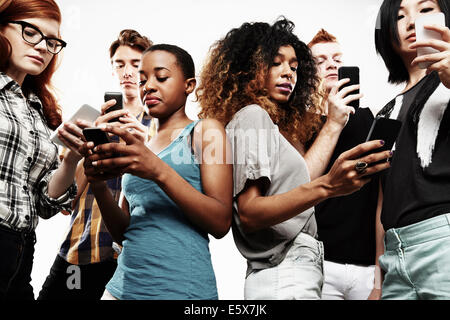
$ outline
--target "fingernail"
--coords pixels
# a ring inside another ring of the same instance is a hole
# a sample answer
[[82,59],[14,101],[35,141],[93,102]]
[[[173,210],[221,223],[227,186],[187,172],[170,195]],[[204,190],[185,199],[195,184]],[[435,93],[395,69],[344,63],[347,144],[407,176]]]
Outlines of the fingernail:
[[380,144],[383,146],[385,143],[385,141],[384,140],[380,140]]
[[390,156],[391,158],[393,156],[393,152],[391,150],[389,154]]
[[95,161],[91,163],[93,167],[94,166],[97,166],[97,161]]
[[102,123],[103,124],[98,125],[98,128],[102,129],[106,128],[106,124]]

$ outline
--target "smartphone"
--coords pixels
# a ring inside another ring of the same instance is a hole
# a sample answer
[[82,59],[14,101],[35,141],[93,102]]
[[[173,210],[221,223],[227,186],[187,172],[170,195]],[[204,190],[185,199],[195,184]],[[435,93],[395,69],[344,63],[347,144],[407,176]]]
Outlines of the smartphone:
[[[374,140],[382,140],[386,143],[383,146],[377,149],[370,151],[370,153],[376,153],[384,151],[392,150],[394,146],[396,140],[401,128],[402,124],[400,120],[384,118],[385,117],[378,117],[373,121],[367,137],[366,142]],[[372,166],[376,164],[385,162],[385,159],[374,163],[369,164]]]
[[[355,66],[343,66],[338,69],[338,80],[343,80],[341,79],[349,78],[350,80],[347,84],[343,85],[340,90],[348,86],[356,85],[360,84],[359,69],[359,67]],[[350,106],[356,109],[359,108],[359,99],[349,103],[349,107]],[[359,94],[360,90],[359,89],[354,91],[348,94]]]
[[[435,31],[425,29],[423,25],[430,25],[434,24],[442,26],[445,26],[445,17],[444,13],[440,12],[439,13],[427,14],[422,15],[416,19],[415,24],[416,38],[416,42],[428,40],[433,39],[442,40],[441,34]],[[417,57],[429,54],[438,53],[439,51],[433,48],[429,47],[422,47],[417,49]],[[424,69],[428,68],[431,63],[429,62],[423,62],[418,64],[420,68]]]
[[[97,110],[90,106],[91,105],[84,104],[73,114],[70,117],[68,121],[73,122],[75,122],[77,119],[86,121],[93,122],[101,115],[100,111]],[[57,135],[58,135],[58,130],[65,124],[63,123],[50,135],[50,140],[59,145],[64,147],[64,145],[59,139]]]
[[94,142],[94,145],[97,146],[101,144],[109,143],[110,141],[108,134],[100,129],[101,128],[86,128],[84,129],[83,130],[83,134],[86,140]]
[[[106,102],[110,100],[115,99],[116,100],[116,104],[112,106],[108,109],[107,108],[106,113],[113,112],[111,111],[121,110],[123,107],[123,97],[121,92],[105,92],[104,97],[104,101]],[[119,120],[119,118],[115,118],[108,121],[109,122],[118,122]]]

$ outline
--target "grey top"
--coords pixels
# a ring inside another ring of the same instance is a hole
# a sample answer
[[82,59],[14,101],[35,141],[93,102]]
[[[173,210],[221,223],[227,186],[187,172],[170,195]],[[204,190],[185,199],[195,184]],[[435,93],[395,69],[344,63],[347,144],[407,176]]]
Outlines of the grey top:
[[237,197],[244,188],[247,180],[256,180],[265,176],[271,181],[265,196],[270,196],[285,193],[303,184],[310,182],[310,178],[306,162],[300,154],[284,137],[279,131],[278,126],[274,124],[267,112],[258,105],[249,105],[238,111],[226,127],[226,132],[232,146],[234,163],[233,218],[232,228],[235,242],[239,251],[247,260],[248,264],[247,275],[256,270],[272,267],[277,265],[282,261],[296,236],[301,232],[317,237],[317,228],[313,207],[284,222],[256,232],[244,233],[237,212]]

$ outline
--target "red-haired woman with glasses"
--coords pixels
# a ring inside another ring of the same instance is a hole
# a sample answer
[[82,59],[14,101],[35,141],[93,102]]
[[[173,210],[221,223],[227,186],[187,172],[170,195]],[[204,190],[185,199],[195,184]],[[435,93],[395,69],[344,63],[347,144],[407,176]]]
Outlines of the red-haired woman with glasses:
[[50,90],[50,81],[56,69],[57,63],[57,55],[67,44],[60,39],[59,30],[61,22],[61,13],[56,3],[52,0],[0,0],[0,251],[2,255],[0,262],[0,299],[34,299],[33,289],[30,284],[35,240],[35,229],[40,217],[46,219],[51,217],[61,210],[71,210],[71,202],[76,194],[74,175],[77,163],[82,158],[76,151],[78,126],[72,125],[65,132],[65,141],[71,149],[60,164],[57,146],[50,141],[49,135],[61,122],[61,111],[54,96]]

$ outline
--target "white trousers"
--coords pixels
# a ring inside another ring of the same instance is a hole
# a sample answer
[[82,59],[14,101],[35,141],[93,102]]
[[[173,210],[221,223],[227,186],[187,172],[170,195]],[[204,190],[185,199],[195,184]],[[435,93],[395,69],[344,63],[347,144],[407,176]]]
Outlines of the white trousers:
[[245,300],[316,300],[320,299],[323,282],[323,270],[322,268],[324,255],[322,242],[316,240],[308,234],[300,233],[294,241],[285,258],[280,264],[274,267],[252,272],[245,281],[244,296]]
[[324,284],[322,292],[322,300],[366,300],[370,294],[374,286],[374,276],[375,266],[366,266],[347,264],[340,264],[324,260]]

